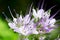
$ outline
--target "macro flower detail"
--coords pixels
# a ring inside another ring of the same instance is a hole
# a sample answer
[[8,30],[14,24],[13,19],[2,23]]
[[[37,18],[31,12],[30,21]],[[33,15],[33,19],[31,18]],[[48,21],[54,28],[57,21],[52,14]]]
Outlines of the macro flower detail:
[[[20,34],[24,35],[25,36],[32,34],[47,33],[48,33],[52,31],[55,27],[55,25],[54,25],[56,21],[53,17],[50,17],[50,14],[51,10],[45,11],[42,9],[37,10],[37,13],[36,11],[33,7],[32,12],[29,13],[32,13],[32,16],[29,15],[31,14],[27,14],[24,18],[21,14],[19,17],[15,18],[12,14],[10,8],[8,6],[11,16],[13,17],[13,21],[12,22],[8,22],[9,27],[14,30],[14,31],[19,33]],[[37,18],[38,20],[35,22],[34,22]],[[30,17],[34,16],[33,18]],[[36,27],[41,26],[38,28]],[[54,15],[53,14],[53,16],[54,16]]]
[[[6,16],[3,11],[3,13],[5,15],[6,19],[8,21],[8,24],[10,28],[13,29],[14,32],[17,32],[19,34],[19,37],[21,37],[21,38],[18,39],[18,40],[31,40],[32,39],[32,40],[45,40],[45,38],[48,37],[45,34],[48,34],[51,33],[56,28],[56,25],[55,24],[57,20],[54,18],[55,16],[59,11],[56,12],[52,17],[50,14],[51,13],[51,9],[48,10],[46,11],[43,9],[43,5],[44,3],[42,3],[42,5],[41,5],[41,9],[38,8],[37,10],[31,7],[28,14],[25,15],[25,16],[23,16],[21,15],[19,16],[20,15],[15,12],[15,10],[14,11],[16,14],[17,17],[14,17],[10,9],[10,7],[8,6],[9,11],[13,19],[12,21],[11,20],[8,20],[9,18]],[[37,38],[37,37],[39,37]],[[59,39],[60,40],[60,38]],[[23,38],[22,37],[23,37]]]

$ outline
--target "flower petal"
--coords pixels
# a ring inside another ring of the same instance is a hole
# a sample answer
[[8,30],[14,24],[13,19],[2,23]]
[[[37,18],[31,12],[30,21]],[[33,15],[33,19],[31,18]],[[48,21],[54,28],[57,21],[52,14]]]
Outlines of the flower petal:
[[27,15],[23,18],[23,24],[27,24],[31,21],[30,20],[29,14]]
[[36,19],[37,18],[37,14],[35,9],[33,9],[33,15]]
[[50,22],[50,24],[53,24],[57,21],[55,19],[51,19]]
[[37,11],[37,12],[38,15],[36,15],[40,18],[41,18],[44,12],[44,11],[45,10],[41,9]]
[[15,23],[8,23],[9,27],[12,29],[16,29],[17,28]]

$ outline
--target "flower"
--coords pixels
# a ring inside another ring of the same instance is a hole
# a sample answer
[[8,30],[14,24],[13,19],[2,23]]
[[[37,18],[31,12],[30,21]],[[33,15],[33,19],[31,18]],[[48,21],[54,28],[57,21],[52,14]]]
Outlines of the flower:
[[[28,14],[25,17],[23,17],[20,15],[20,17],[17,18],[13,18],[13,22],[10,22],[8,24],[12,30],[13,29],[15,32],[18,32],[18,33],[26,36],[31,34],[38,34],[40,32],[40,33],[48,33],[51,32],[54,29],[55,25],[54,25],[56,21],[54,18],[50,18],[50,10],[46,11],[46,12],[43,9],[37,10],[37,13],[35,9],[33,9],[33,12],[32,12],[33,14],[32,14],[35,17],[31,19],[30,14]],[[41,27],[38,29],[37,26],[41,25]],[[34,22],[35,19],[38,19],[37,22]],[[39,30],[39,31],[36,31]],[[39,18],[39,19],[38,18]]]
[[[41,27],[40,27],[40,31],[39,31],[40,33],[48,33],[51,32],[54,29],[55,25],[54,25],[56,21],[54,18],[49,18],[50,17],[50,10],[45,12],[43,11],[43,12],[41,12],[41,16],[38,15],[38,13],[35,13],[35,15],[32,16],[35,16],[36,15],[37,16],[42,18],[39,19],[39,21],[38,21],[39,24],[38,25],[41,25]],[[41,9],[40,9],[41,10]],[[39,10],[38,11],[39,11]],[[40,13],[40,12],[39,13]]]
[[13,29],[17,27],[17,28],[25,24],[29,24],[28,23],[30,20],[29,15],[27,15],[23,18],[22,18],[21,14],[19,18],[13,18],[13,22],[9,22],[8,25]]
[[[40,27],[40,31],[39,31],[40,33],[48,33],[51,32],[54,28],[56,26],[54,25],[56,21],[55,19],[50,17],[50,12],[51,12],[51,10],[45,11],[42,9],[37,10],[37,13],[35,9],[33,9],[33,16],[34,16],[35,20],[38,19],[38,21],[37,21],[38,24],[37,24],[37,26],[41,25],[41,27]],[[38,18],[39,18],[39,19]]]
[[21,14],[19,18],[13,18],[13,22],[11,23],[9,22],[8,24],[10,27],[11,28],[16,32],[17,32],[25,36],[29,35],[30,34],[38,34],[37,29],[36,31],[36,27],[34,27],[34,23],[32,18],[32,20],[30,20],[29,14],[27,15],[23,18],[22,18]]

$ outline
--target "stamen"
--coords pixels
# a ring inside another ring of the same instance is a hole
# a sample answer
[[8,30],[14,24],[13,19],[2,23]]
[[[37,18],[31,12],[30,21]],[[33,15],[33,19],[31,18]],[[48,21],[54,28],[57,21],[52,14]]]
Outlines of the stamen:
[[53,9],[53,8],[57,6],[55,5],[53,6],[46,11]]
[[30,7],[29,13],[31,18],[32,14],[31,11],[33,3],[32,3]]
[[2,13],[5,17],[7,22],[11,22],[9,18],[8,20],[8,18],[3,11]]
[[41,7],[41,9],[43,9],[44,3],[45,0],[43,0]]
[[9,5],[8,7],[9,11],[12,17],[13,19],[14,17],[11,11]]
[[51,19],[57,15],[58,13],[59,11],[60,13],[60,10],[59,10],[52,16],[51,16],[50,20]]
[[17,19],[19,16],[20,15],[16,12],[15,8],[13,11],[15,12]]
[[8,18],[7,16],[6,16],[4,12],[1,13],[5,16],[5,18],[9,19]]

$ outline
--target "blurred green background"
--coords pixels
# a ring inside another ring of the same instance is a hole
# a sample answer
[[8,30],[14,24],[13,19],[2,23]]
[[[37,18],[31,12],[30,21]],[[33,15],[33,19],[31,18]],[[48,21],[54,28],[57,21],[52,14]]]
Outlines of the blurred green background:
[[[12,18],[9,12],[9,13],[8,6],[10,6],[11,10],[14,16],[16,16],[14,15],[13,9],[15,9],[17,13],[19,13],[20,14],[20,11],[22,11],[22,15],[25,15],[26,12],[28,10],[31,4],[33,3],[33,5],[34,7],[38,7],[38,4],[39,4],[40,0],[0,0],[0,40],[17,40],[18,39],[18,33],[15,33],[13,30],[9,28],[7,21],[5,19],[4,15],[2,14],[2,12],[5,12],[5,13],[9,18]],[[60,6],[59,6],[60,5],[60,0],[45,0],[46,5],[47,4],[46,10],[49,9],[52,5],[58,4],[58,7],[54,8],[53,10],[52,13],[54,13],[56,10],[60,9]],[[55,37],[56,38],[55,36],[57,36],[59,34],[58,31],[55,31],[55,33],[52,34],[50,38],[51,38],[52,36],[54,36],[53,38]],[[59,16],[60,14],[58,14],[56,17],[57,19],[60,19],[60,17]],[[53,34],[55,34],[53,35]],[[47,3],[46,3],[47,2]],[[59,29],[58,30],[59,30]],[[48,40],[48,39],[47,39]],[[50,39],[51,40],[51,39]],[[52,40],[53,40],[53,39]]]

